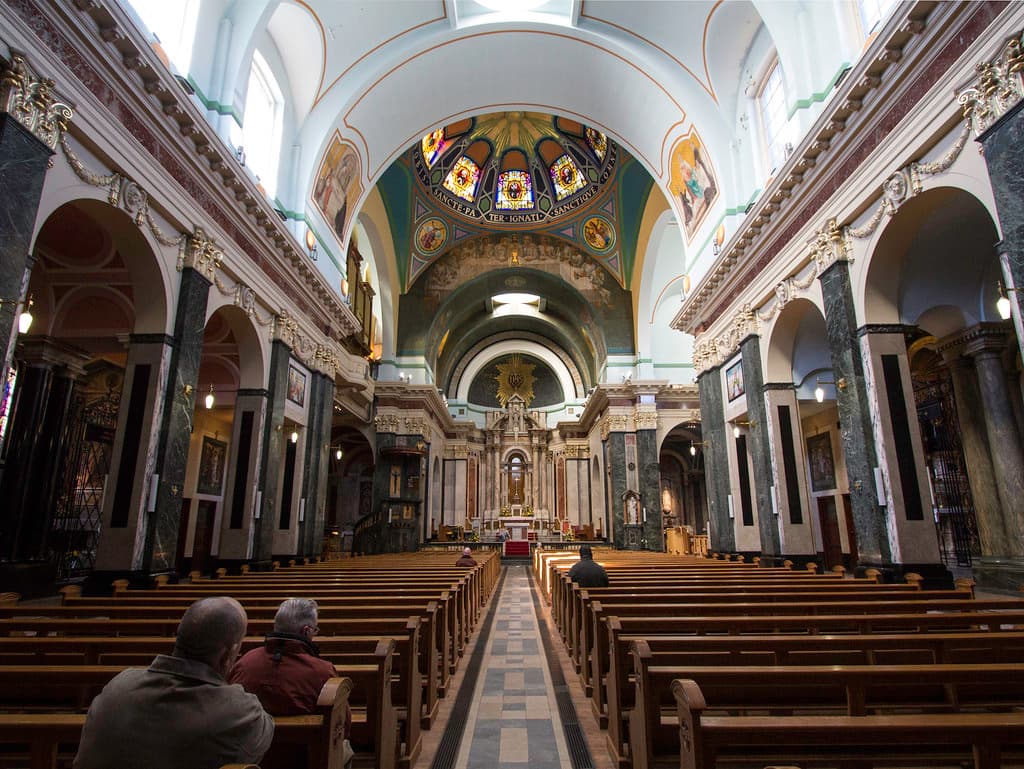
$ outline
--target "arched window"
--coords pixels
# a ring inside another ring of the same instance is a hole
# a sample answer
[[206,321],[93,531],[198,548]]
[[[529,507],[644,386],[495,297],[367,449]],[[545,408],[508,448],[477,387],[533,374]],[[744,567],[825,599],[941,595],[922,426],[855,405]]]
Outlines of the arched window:
[[267,62],[258,51],[254,51],[247,92],[243,129],[243,143],[247,162],[260,181],[269,198],[275,198],[280,151],[283,116],[283,96]]
[[181,74],[188,76],[196,30],[200,0],[176,0],[172,2],[165,0],[131,0],[131,6],[149,31],[155,36],[174,67]]
[[864,39],[869,39],[881,24],[890,14],[899,0],[858,0],[858,6]]
[[757,99],[768,171],[772,173],[783,164],[787,156],[786,142],[790,139],[782,70],[779,62],[776,58],[769,68],[762,82]]

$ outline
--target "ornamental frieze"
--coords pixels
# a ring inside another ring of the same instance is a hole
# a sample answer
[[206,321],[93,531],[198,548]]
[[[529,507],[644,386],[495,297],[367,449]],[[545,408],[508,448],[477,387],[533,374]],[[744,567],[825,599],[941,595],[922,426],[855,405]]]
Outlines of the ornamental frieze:
[[644,430],[657,429],[658,421],[658,415],[656,410],[650,409],[637,409],[634,413],[635,430]]
[[375,416],[374,421],[377,432],[386,433],[397,433],[399,426],[399,420],[397,416],[389,414]]

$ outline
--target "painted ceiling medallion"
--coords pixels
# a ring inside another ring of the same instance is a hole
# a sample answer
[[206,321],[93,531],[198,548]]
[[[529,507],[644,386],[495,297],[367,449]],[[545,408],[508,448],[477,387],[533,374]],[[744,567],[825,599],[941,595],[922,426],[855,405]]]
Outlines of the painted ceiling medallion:
[[496,364],[498,373],[494,378],[497,383],[497,398],[503,408],[505,408],[510,398],[517,395],[523,399],[524,404],[527,408],[534,398],[533,386],[536,379],[533,374],[536,364],[524,362],[517,352],[511,356],[507,362]]

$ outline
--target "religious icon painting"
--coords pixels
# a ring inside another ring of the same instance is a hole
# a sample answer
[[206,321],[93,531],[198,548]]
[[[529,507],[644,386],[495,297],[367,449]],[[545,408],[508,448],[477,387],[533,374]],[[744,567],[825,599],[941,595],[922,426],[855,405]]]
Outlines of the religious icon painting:
[[832,490],[836,488],[835,468],[831,442],[831,434],[826,432],[806,438],[807,459],[810,469],[812,492]]
[[323,156],[314,186],[312,198],[315,205],[324,218],[332,227],[339,241],[343,241],[348,220],[347,216],[350,205],[356,202],[361,192],[359,177],[360,165],[358,155],[352,146],[342,142],[336,133]]
[[294,366],[289,366],[287,384],[287,399],[298,406],[304,406],[306,390],[306,377],[304,373]]
[[603,161],[607,152],[607,137],[602,133],[588,126],[585,131],[587,143],[599,161]]
[[203,436],[197,485],[196,494],[218,495],[222,493],[227,447],[227,443],[208,436]]
[[568,154],[564,154],[551,165],[550,171],[557,198],[560,201],[583,188],[586,183],[585,178],[573,160]]
[[448,228],[444,221],[433,216],[419,225],[416,231],[415,240],[418,249],[423,253],[429,255],[433,254],[443,247],[448,238]]
[[726,379],[727,397],[730,402],[745,394],[742,367],[742,359],[728,368],[725,373]]
[[531,177],[527,171],[513,169],[501,173],[498,180],[495,207],[499,210],[520,210],[532,208],[534,203]]
[[670,179],[669,186],[674,196],[674,201],[682,214],[683,226],[687,241],[691,240],[710,209],[717,200],[719,186],[706,148],[697,133],[696,129],[692,128],[688,135],[679,140],[673,148],[671,154]]
[[584,241],[591,249],[602,253],[607,251],[615,244],[615,231],[611,224],[603,217],[593,216],[583,222],[582,232]]
[[471,202],[475,200],[477,186],[480,178],[480,167],[468,156],[464,155],[458,159],[445,179],[443,183],[444,188],[458,197]]

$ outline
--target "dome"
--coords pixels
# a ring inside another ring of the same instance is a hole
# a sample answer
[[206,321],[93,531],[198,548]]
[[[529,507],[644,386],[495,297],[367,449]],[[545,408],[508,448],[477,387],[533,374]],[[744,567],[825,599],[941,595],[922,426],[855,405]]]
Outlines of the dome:
[[536,112],[514,111],[487,114],[449,124],[427,135],[410,150],[410,159],[422,189],[448,212],[466,221],[492,226],[533,227],[552,223],[567,215],[579,213],[580,208],[599,198],[613,177],[621,150],[600,131],[569,119]]

